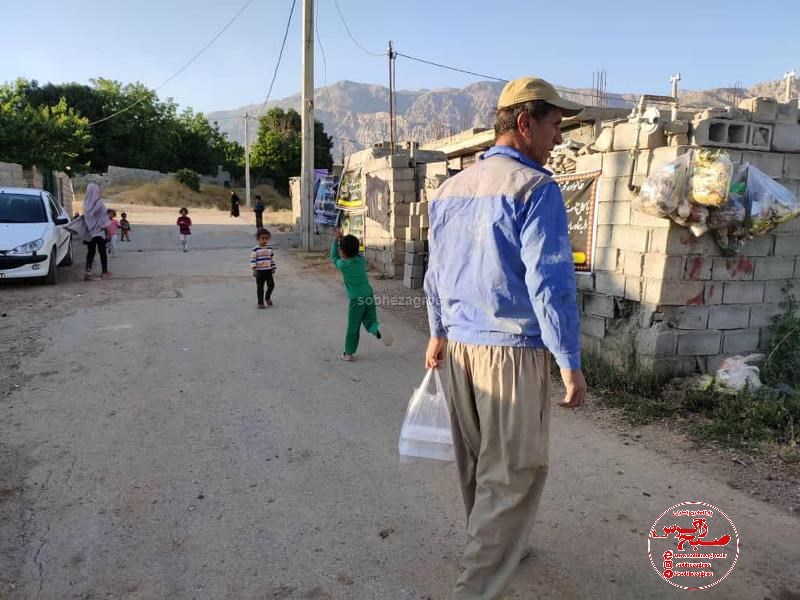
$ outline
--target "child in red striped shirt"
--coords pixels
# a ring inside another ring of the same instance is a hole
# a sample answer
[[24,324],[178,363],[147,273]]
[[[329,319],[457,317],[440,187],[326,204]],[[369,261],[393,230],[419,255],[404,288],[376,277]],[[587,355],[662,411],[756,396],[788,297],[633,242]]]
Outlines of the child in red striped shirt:
[[[259,244],[252,250],[250,263],[253,275],[256,279],[257,287],[258,309],[264,309],[265,300],[267,306],[273,306],[271,296],[275,286],[273,275],[276,269],[273,250],[269,243],[271,236],[270,232],[263,228],[258,230],[256,236]],[[264,293],[264,284],[267,283],[266,297]]]

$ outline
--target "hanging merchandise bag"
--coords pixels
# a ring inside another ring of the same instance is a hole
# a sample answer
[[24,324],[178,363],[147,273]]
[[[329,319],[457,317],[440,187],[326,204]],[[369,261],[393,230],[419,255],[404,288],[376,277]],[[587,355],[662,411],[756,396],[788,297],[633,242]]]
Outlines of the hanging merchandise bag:
[[401,459],[429,459],[445,461],[453,461],[454,457],[450,417],[445,393],[438,369],[429,369],[418,388],[414,391],[408,405],[399,440],[399,451]]

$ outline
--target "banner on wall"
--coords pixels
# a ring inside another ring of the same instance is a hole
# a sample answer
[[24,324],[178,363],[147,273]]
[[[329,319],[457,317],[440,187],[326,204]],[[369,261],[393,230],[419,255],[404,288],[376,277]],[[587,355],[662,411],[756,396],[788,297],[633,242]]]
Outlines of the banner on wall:
[[361,181],[362,177],[361,168],[355,170],[343,173],[337,198],[337,208],[344,211],[361,210],[365,208],[365,198],[363,193]]
[[575,268],[578,271],[592,271],[595,234],[595,210],[597,199],[598,180],[602,171],[589,172],[554,176],[553,179],[560,187],[567,212],[569,232]]
[[314,206],[314,215],[315,223],[321,225],[332,226],[336,224],[338,214],[338,210],[336,204],[336,197],[339,177],[331,175],[329,176],[324,176],[319,179]]

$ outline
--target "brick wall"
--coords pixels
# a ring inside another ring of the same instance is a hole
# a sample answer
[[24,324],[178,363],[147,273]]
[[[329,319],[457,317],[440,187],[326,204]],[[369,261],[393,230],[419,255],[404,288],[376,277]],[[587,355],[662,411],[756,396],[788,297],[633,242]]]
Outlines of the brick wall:
[[[641,362],[675,374],[716,371],[725,355],[754,353],[766,345],[771,317],[780,311],[779,303],[786,297],[782,289],[790,283],[800,290],[800,218],[789,222],[770,232],[747,242],[740,256],[724,257],[710,234],[695,238],[689,230],[670,221],[645,215],[633,207],[634,194],[627,187],[631,157],[627,151],[579,157],[577,172],[602,169],[598,190],[597,223],[597,244],[594,274],[578,275],[582,316],[581,330],[584,348],[606,357],[623,358],[632,348]],[[795,192],[800,188],[800,154],[732,150],[726,148],[732,161],[747,160]],[[635,184],[640,185],[649,173],[688,150],[687,145],[641,151],[635,172]]]

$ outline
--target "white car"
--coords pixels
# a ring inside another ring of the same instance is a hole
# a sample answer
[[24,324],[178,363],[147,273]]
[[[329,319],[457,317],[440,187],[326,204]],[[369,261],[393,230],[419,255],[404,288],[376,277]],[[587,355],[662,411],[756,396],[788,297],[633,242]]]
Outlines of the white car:
[[73,260],[71,234],[64,228],[70,221],[69,216],[50,193],[39,189],[21,188],[0,188],[0,279],[40,277],[47,284],[57,284],[57,265],[70,266]]

